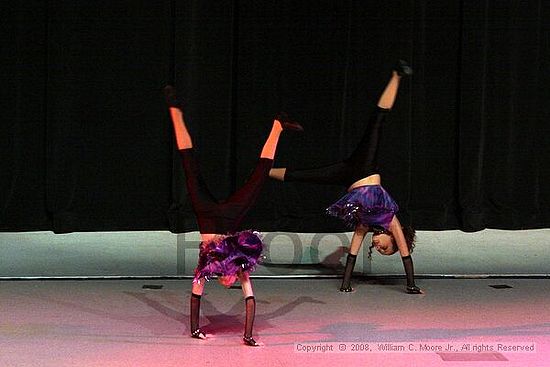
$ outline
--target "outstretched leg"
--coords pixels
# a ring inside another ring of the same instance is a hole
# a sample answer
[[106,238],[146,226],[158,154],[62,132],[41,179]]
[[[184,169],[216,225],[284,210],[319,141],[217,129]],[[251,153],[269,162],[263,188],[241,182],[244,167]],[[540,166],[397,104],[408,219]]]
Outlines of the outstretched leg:
[[[164,89],[165,97],[169,110],[176,140],[177,145],[185,172],[187,189],[195,212],[199,213],[210,208],[218,202],[210,192],[201,174],[198,162],[194,155],[192,139],[185,124],[182,103],[177,97],[175,89],[171,86],[166,86]],[[201,225],[201,219],[199,215],[199,228]]]
[[406,75],[410,75],[412,72],[409,66],[405,63],[401,61],[392,71],[392,74],[390,79],[378,101],[377,106],[383,109],[391,109],[394,104],[396,99],[401,78]]
[[165,96],[167,105],[168,105],[172,122],[176,140],[178,150],[189,149],[193,147],[192,140],[190,135],[187,129],[184,119],[182,107],[182,103],[177,98],[175,90],[172,86],[166,86],[164,89]]
[[400,60],[393,69],[391,77],[380,97],[377,103],[376,109],[367,122],[363,136],[359,143],[349,158],[339,163],[311,169],[301,170],[296,170],[284,168],[275,168],[270,170],[270,177],[280,181],[288,181],[309,182],[323,184],[339,184],[348,186],[360,179],[365,177],[371,174],[377,170],[377,158],[378,146],[381,135],[381,128],[386,116],[395,103],[401,78],[412,73],[412,69],[404,61]]
[[242,186],[225,201],[224,205],[234,208],[239,207],[239,212],[234,221],[238,224],[256,200],[267,178],[272,167],[274,157],[276,153],[277,146],[281,132],[286,129],[299,131],[302,129],[299,124],[287,121],[282,121],[276,118],[273,122],[271,131],[262,149],[259,161],[245,184]]
[[291,121],[288,117],[286,113],[282,112],[275,116],[272,127],[272,129],[265,143],[261,152],[260,158],[265,158],[273,160],[275,155],[278,142],[280,135],[283,130],[303,131],[303,127],[299,123]]
[[340,184],[346,186],[349,184],[349,178],[353,173],[353,168],[344,162],[337,163],[325,166],[308,169],[297,170],[285,168],[272,168],[269,173],[269,177],[280,181],[297,182],[306,182],[320,184]]
[[275,119],[273,122],[272,128],[269,135],[265,142],[260,155],[260,158],[264,158],[273,160],[275,155],[277,146],[281,132],[284,130],[280,121]]
[[412,74],[412,70],[404,61],[400,60],[392,71],[391,77],[380,96],[375,109],[368,119],[365,131],[360,141],[346,162],[353,166],[353,171],[357,178],[368,174],[376,169],[378,157],[377,158],[378,148],[381,137],[381,130],[388,114],[394,106],[397,97],[401,79],[403,76]]

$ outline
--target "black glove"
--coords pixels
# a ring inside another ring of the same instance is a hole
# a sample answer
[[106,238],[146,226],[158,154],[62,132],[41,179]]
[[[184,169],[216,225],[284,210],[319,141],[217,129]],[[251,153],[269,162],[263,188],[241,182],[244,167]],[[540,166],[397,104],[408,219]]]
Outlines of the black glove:
[[412,259],[410,255],[403,257],[402,258],[402,259],[405,271],[407,282],[406,292],[410,294],[418,294],[422,293],[420,289],[420,288],[415,285],[414,276],[414,268]]

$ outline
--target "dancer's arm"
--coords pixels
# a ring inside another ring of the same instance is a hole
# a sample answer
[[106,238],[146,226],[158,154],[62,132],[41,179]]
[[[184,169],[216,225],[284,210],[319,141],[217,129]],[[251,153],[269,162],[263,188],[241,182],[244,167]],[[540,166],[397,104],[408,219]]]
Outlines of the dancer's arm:
[[398,250],[402,258],[411,255],[405,239],[402,228],[401,224],[395,215],[387,228],[392,234],[395,241],[397,245]]
[[421,289],[416,286],[414,278],[414,268],[411,256],[410,255],[410,251],[407,245],[404,234],[403,235],[402,227],[398,219],[394,216],[390,224],[389,229],[391,232],[397,245],[400,254],[402,259],[406,276],[407,281],[406,292],[412,294],[418,294],[423,293]]

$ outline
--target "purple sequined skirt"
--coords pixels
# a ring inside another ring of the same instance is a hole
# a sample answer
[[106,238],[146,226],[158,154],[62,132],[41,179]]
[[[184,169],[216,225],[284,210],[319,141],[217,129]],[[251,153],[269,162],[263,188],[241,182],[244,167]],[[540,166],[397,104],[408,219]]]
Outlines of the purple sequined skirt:
[[327,209],[327,214],[340,218],[350,227],[354,227],[360,224],[371,227],[374,226],[380,226],[387,230],[392,219],[399,209],[397,204],[389,194],[379,185],[366,185],[355,188],[345,195]]
[[240,271],[249,272],[253,271],[258,263],[262,253],[263,245],[258,232],[252,231],[242,231],[234,234],[222,236],[207,242],[202,242],[200,248],[199,261],[195,273],[195,282],[202,278],[208,279],[214,276],[222,276],[237,275]]

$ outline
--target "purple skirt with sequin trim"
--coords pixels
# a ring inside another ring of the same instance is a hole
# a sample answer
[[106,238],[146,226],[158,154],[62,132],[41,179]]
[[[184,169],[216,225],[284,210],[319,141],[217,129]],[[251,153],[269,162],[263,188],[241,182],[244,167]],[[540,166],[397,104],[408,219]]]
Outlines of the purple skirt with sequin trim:
[[195,273],[194,282],[202,278],[208,279],[214,276],[224,276],[237,275],[240,271],[249,272],[253,271],[258,263],[262,253],[263,248],[263,244],[258,232],[252,231],[244,231],[233,234],[221,236],[213,240],[201,243],[200,249],[199,260]]
[[399,209],[398,205],[388,193],[379,185],[366,185],[355,188],[345,195],[327,209],[327,214],[340,218],[349,226],[353,228],[359,224],[371,227],[376,226],[380,226],[387,230],[392,219]]

